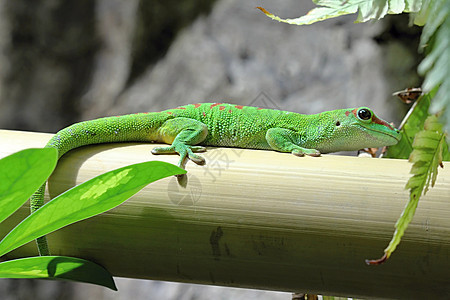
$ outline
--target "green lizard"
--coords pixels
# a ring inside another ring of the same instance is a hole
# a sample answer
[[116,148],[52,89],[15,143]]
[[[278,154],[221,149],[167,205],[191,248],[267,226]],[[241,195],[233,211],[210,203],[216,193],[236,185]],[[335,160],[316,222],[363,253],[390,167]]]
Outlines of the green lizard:
[[[367,107],[334,110],[313,115],[306,115],[285,111],[221,103],[204,103],[187,105],[159,112],[145,113],[103,118],[74,124],[56,133],[46,146],[58,149],[58,159],[68,151],[85,145],[116,142],[156,142],[170,144],[166,147],[154,147],[152,154],[164,154],[177,153],[181,156],[178,165],[182,167],[186,157],[198,164],[205,164],[204,158],[194,153],[206,151],[205,146],[218,146],[273,150],[292,153],[297,156],[318,156],[322,153],[360,149],[370,147],[378,147],[396,144],[400,138],[400,133],[386,122],[380,119]],[[36,211],[44,204],[45,183],[31,196],[31,212]],[[37,239],[40,255],[49,255],[45,236]]]

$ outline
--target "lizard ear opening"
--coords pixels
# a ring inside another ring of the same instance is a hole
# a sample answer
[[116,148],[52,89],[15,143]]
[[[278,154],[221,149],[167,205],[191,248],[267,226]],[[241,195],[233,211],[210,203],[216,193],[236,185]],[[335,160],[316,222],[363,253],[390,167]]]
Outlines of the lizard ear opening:
[[340,121],[337,121],[335,125],[336,125],[336,127],[340,126]]

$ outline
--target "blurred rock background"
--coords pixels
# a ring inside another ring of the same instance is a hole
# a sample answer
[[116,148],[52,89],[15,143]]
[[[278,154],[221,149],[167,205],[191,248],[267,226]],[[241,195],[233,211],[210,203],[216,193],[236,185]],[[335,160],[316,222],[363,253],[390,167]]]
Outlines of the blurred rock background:
[[[282,1],[270,0],[259,1],[217,0],[185,1],[167,0],[64,0],[0,0],[0,128],[52,132],[78,121],[104,116],[165,109],[188,103],[221,101],[285,109],[305,113],[312,113],[346,107],[371,106],[382,118],[399,124],[406,108],[390,93],[421,83],[415,69],[420,59],[417,54],[419,27],[408,27],[408,16],[390,16],[379,22],[354,24],[355,15],[302,27],[273,22],[254,7],[261,6],[280,16],[294,18],[305,13],[314,6],[309,1],[287,0]],[[8,280],[0,280],[0,298],[5,299],[42,299],[84,299],[93,297],[103,299],[290,299],[288,293],[274,293],[125,279],[118,282],[120,293],[111,293],[95,287],[64,283]]]

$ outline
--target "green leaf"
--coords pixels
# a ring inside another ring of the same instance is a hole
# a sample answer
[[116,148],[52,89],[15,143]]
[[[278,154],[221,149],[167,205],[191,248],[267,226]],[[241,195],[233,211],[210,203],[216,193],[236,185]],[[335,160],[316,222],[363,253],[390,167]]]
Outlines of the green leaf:
[[420,40],[420,46],[425,47],[435,33],[439,27],[443,24],[447,17],[450,9],[448,0],[440,0],[430,1],[425,1],[423,10],[427,10],[429,15],[434,16],[426,20],[427,21],[422,33]]
[[112,275],[102,267],[92,262],[77,258],[58,256],[41,256],[37,257],[24,258],[0,263],[0,278],[22,278],[45,279],[65,280],[90,283],[106,287],[117,291]]
[[403,235],[414,215],[421,195],[426,193],[430,184],[434,186],[437,175],[438,169],[442,162],[442,154],[444,147],[448,147],[445,141],[445,134],[442,130],[442,126],[439,122],[437,116],[433,115],[427,118],[424,125],[424,130],[417,134],[413,144],[413,152],[411,153],[410,160],[413,164],[411,172],[413,175],[406,184],[406,188],[410,190],[410,198],[395,226],[396,230],[387,248],[384,250],[385,254],[381,259],[366,261],[369,264],[378,264],[384,262],[393,253],[400,242]]
[[[358,1],[362,3],[357,4],[359,7],[359,13],[356,22],[365,22],[372,19],[380,19],[384,17],[390,10],[389,8],[388,1],[384,0],[373,0],[371,1]],[[398,2],[404,2],[402,1],[395,1]]]
[[411,24],[416,24],[414,25],[422,26],[427,22],[429,14],[430,2],[435,0],[423,0],[423,2],[421,1],[416,1],[416,3],[411,3],[411,5],[415,9],[409,10],[406,8],[404,12],[413,12],[410,16]]
[[450,0],[436,0],[431,2],[430,7],[430,15],[434,18],[429,18],[423,30],[421,38],[421,47],[430,49],[428,54],[420,64],[418,70],[421,75],[425,75],[425,78],[422,89],[426,92],[437,89],[430,108],[430,113],[435,113],[442,112],[442,120],[444,124],[444,128],[447,132],[450,131],[450,38]]
[[174,175],[187,173],[186,171],[178,167],[168,163],[156,161],[151,161],[132,165],[108,172],[92,179],[74,188],[69,190],[50,201],[38,210],[29,216],[13,229],[0,243],[0,256],[24,244],[72,223],[88,218],[106,211],[115,207],[121,204],[148,184],[162,178]]
[[[400,126],[399,126],[402,137],[400,141],[396,145],[388,147],[387,151],[382,157],[389,158],[405,159],[409,158],[413,149],[413,142],[417,133],[423,130],[425,120],[426,120],[429,115],[428,113],[431,101],[435,93],[436,89],[430,93],[425,94],[417,100],[405,117]],[[450,154],[446,146],[443,149],[443,160],[447,161],[450,160]]]
[[54,170],[57,160],[57,153],[56,149],[50,148],[42,149],[26,149],[5,157],[0,160],[0,201],[1,205],[0,216],[0,223],[26,202],[31,195],[41,186]]
[[[263,8],[258,6],[258,8],[269,17],[277,21],[295,25],[308,25],[317,22],[347,14],[356,13],[358,8],[357,5],[349,4],[341,6],[340,1],[329,1],[328,5],[323,5],[325,6],[315,8],[307,13],[306,15],[298,18],[292,19],[283,19],[279,17],[274,15]],[[319,1],[315,4],[322,5],[318,2],[325,2],[323,1]],[[340,2],[336,4],[335,2]]]
[[389,14],[399,14],[403,12],[406,8],[406,4],[404,1],[390,0],[389,1]]
[[422,0],[405,0],[405,7],[404,12],[416,12],[420,10],[422,6]]
[[320,21],[344,15],[351,14],[358,12],[358,16],[356,22],[365,22],[372,19],[381,19],[387,14],[398,14],[404,12],[419,12],[422,6],[422,0],[339,0],[315,0],[314,3],[319,6],[309,11],[306,15],[293,19],[283,19],[269,12],[261,7],[256,7],[259,9],[269,17],[277,21],[295,25],[308,25]]
[[412,106],[399,127],[402,136],[400,140],[396,145],[388,147],[387,151],[383,157],[390,158],[407,159],[410,155],[413,149],[412,146],[415,136],[419,131],[423,129],[424,124],[425,120],[428,116],[428,111],[430,106],[431,94],[425,94],[417,100],[413,106]]

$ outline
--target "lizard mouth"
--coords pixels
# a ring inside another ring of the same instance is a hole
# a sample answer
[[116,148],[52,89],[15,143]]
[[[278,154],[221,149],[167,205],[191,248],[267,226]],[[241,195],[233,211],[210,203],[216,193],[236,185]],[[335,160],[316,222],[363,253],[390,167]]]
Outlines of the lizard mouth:
[[[397,141],[395,142],[399,142],[401,138],[401,136],[400,132],[396,129],[395,129],[390,132],[383,131],[365,127],[360,124],[354,124],[370,132],[375,132],[391,139]],[[372,137],[373,139],[373,136]]]
[[372,131],[383,134],[385,135],[393,138],[397,141],[399,141],[401,137],[400,133],[396,130],[396,132],[394,133],[389,133],[381,131],[371,129],[373,130],[370,131]]

